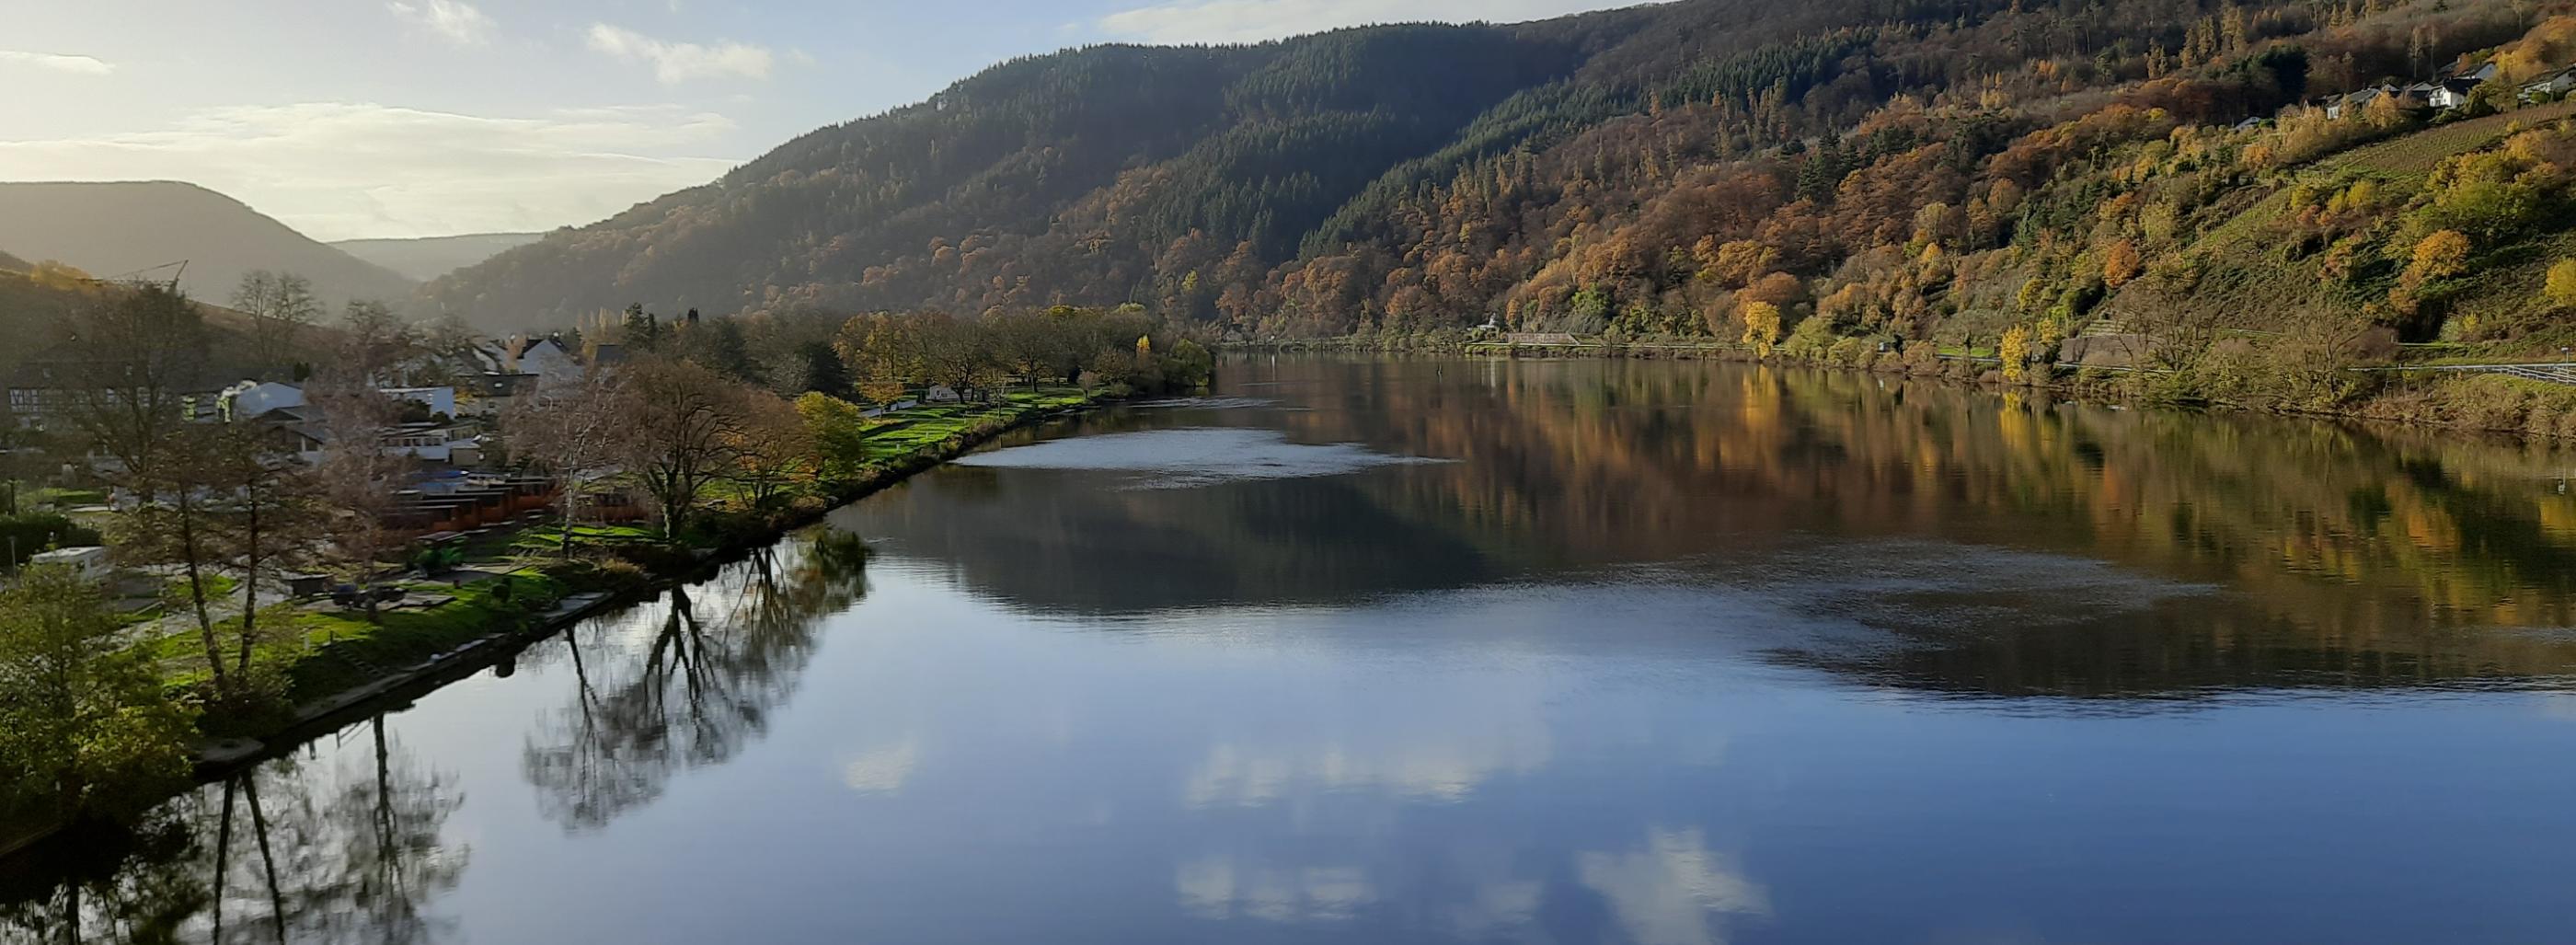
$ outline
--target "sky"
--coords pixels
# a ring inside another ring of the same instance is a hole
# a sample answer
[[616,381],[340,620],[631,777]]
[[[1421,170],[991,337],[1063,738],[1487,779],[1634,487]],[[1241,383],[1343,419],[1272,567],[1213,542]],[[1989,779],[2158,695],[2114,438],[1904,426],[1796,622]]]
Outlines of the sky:
[[1517,21],[1634,4],[1634,0],[863,0],[0,0],[0,180],[183,180],[220,190],[320,240],[534,230],[593,222],[672,190],[706,182],[799,133],[921,100],[954,81],[1007,58],[1097,42],[1251,42],[1342,26],[1401,21]]

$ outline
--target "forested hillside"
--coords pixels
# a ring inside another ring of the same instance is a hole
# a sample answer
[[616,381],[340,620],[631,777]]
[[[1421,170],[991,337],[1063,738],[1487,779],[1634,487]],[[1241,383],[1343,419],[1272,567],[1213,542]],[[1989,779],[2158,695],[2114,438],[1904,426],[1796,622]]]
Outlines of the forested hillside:
[[[405,303],[416,289],[416,282],[317,242],[230,197],[185,182],[0,182],[0,245],[31,260],[57,260],[106,279],[186,260],[180,286],[197,298],[228,299],[244,275],[257,270],[290,271],[309,279],[316,294],[331,309],[356,298]],[[157,267],[149,275],[166,280],[178,270]]]
[[[937,308],[957,313],[1136,301],[1232,337],[1423,336],[1475,325],[1620,336],[1749,335],[1814,358],[1901,347],[2047,350],[2075,332],[2168,339],[2315,321],[2336,351],[2385,340],[2542,340],[2551,306],[2537,290],[2567,207],[2555,140],[2523,129],[2563,114],[2544,104],[2478,123],[2458,120],[2517,106],[2514,84],[2576,61],[2563,3],[2520,0],[1816,0],[1690,0],[1521,25],[1369,27],[1240,48],[1087,48],[999,65],[918,105],[810,133],[714,182],[512,251],[431,285],[433,304],[495,327],[564,322],[634,302],[723,313]],[[2378,107],[2330,120],[2308,97],[2440,77],[2492,58],[2503,70],[2464,108]],[[2417,265],[2424,239],[2456,230],[2469,246]],[[2396,156],[2359,159],[2352,149],[2385,140]],[[2510,270],[2497,290],[2463,280]],[[2296,304],[2255,304],[2278,288]],[[2200,358],[2207,343],[2159,356]]]

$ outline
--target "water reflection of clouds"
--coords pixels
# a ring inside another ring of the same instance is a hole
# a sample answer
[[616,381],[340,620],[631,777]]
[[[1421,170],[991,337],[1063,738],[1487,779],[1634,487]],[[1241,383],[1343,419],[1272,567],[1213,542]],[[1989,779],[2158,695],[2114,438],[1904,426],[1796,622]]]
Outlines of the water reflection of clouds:
[[1363,870],[1355,866],[1271,866],[1246,857],[1215,855],[1182,863],[1173,880],[1182,910],[1203,919],[1226,920],[1242,917],[1280,923],[1346,921],[1356,917],[1360,909],[1379,898]]
[[1650,828],[1644,847],[1618,852],[1585,852],[1576,859],[1580,881],[1606,898],[1626,936],[1641,945],[1718,945],[1726,940],[1723,917],[1767,918],[1772,912],[1767,889],[1747,878],[1730,857],[1709,850],[1699,829],[1672,830]]
[[1292,442],[1276,430],[1192,427],[1078,437],[1048,441],[964,457],[955,464],[982,468],[1067,470],[1121,473],[1136,477],[1127,487],[1137,489],[1187,488],[1231,481],[1301,478],[1340,475],[1388,466],[1443,462],[1436,459],[1380,453],[1356,443],[1309,444]]
[[[1449,864],[1458,870],[1426,888],[1402,881],[1391,887],[1374,877],[1370,866],[1347,863],[1304,863],[1274,852],[1208,854],[1183,861],[1174,870],[1173,887],[1179,909],[1193,918],[1216,921],[1252,920],[1280,924],[1337,924],[1361,918],[1372,906],[1402,904],[1404,912],[1437,926],[1442,937],[1465,941],[1554,940],[1549,914],[1581,915],[1581,902],[1599,902],[1606,923],[1583,931],[1587,937],[1646,945],[1725,945],[1736,925],[1773,917],[1769,888],[1751,878],[1731,854],[1711,850],[1699,828],[1648,827],[1640,844],[1622,849],[1573,851],[1558,871],[1545,862],[1507,855]],[[1419,882],[1424,864],[1416,862],[1397,872]]]
[[1253,749],[1229,742],[1217,744],[1187,776],[1182,797],[1192,808],[1223,805],[1258,806],[1324,791],[1342,792],[1375,788],[1408,800],[1462,801],[1491,776],[1500,773],[1530,773],[1546,766],[1550,743],[1544,728],[1515,733],[1501,728],[1431,729],[1427,726],[1414,737],[1380,732],[1356,742],[1347,740]]
[[914,736],[908,735],[899,741],[860,752],[843,764],[843,780],[846,786],[861,794],[892,795],[899,793],[918,765],[920,758],[920,740]]

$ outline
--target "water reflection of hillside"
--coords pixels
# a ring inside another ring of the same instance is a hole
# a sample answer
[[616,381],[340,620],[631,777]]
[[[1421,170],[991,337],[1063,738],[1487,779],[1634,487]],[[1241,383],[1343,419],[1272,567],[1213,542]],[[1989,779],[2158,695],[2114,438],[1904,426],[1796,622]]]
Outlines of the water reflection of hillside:
[[[1347,362],[1285,359],[1232,364],[1224,383],[1298,408],[1136,412],[1114,421],[1115,428],[1274,424],[1299,443],[1357,443],[1387,454],[1456,460],[1333,476],[1140,491],[1107,488],[1097,474],[1055,470],[949,470],[843,520],[913,556],[945,562],[971,587],[1031,610],[1126,614],[1227,605],[1338,604],[1380,593],[1460,588],[1493,581],[1596,580],[1604,568],[1685,561],[1710,586],[1782,596],[1790,612],[1878,628],[1908,645],[1860,651],[1789,648],[1785,658],[1894,684],[1978,694],[2152,695],[2277,686],[2449,686],[2526,682],[2576,669],[2576,641],[2530,630],[2576,624],[2576,498],[2562,490],[2562,457],[2519,445],[2376,433],[2317,422],[2042,404],[1861,375],[1670,363]],[[2117,607],[2051,607],[2068,593],[2038,576],[1964,561],[1968,552],[2030,553],[2025,562],[2095,560],[2147,582],[2211,586],[2217,592]],[[1831,582],[1783,570],[1826,547]],[[1893,574],[1909,582],[1895,592],[1850,579]]]

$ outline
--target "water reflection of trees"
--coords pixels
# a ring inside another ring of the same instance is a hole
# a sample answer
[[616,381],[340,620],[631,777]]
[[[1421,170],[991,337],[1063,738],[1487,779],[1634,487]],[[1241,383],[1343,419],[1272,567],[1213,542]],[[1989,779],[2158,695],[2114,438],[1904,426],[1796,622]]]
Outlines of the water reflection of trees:
[[801,541],[762,550],[703,584],[675,589],[651,606],[637,609],[624,622],[595,626],[590,641],[577,628],[562,637],[576,681],[570,705],[549,715],[530,737],[522,761],[545,815],[572,830],[597,828],[660,797],[671,778],[682,770],[725,762],[765,732],[772,711],[791,696],[816,644],[816,629],[824,617],[852,606],[865,592],[866,545],[854,535],[824,529]]
[[[1891,683],[1970,693],[2187,694],[2234,687],[2488,684],[2576,670],[2576,644],[2518,629],[2576,624],[2576,499],[2558,486],[2567,457],[2549,449],[2462,436],[2375,432],[2319,421],[2052,404],[1860,374],[1691,364],[1570,363],[1513,366],[1468,385],[1391,384],[1374,410],[1291,415],[1301,435],[1359,440],[1462,460],[1406,477],[1387,501],[1420,509],[1414,519],[1514,532],[1513,542],[1562,549],[1575,561],[1646,561],[1714,554],[1740,578],[1756,578],[1785,535],[1824,535],[1847,541],[1920,538],[2099,559],[2148,578],[2218,585],[2232,593],[2107,612],[2075,624],[1890,627],[1922,644],[1867,653],[1798,657]],[[2028,590],[2008,577],[1954,588],[2000,600]]]
[[[1824,540],[1862,549],[1895,540],[1965,552],[1993,549],[2102,561],[2142,580],[2223,588],[2228,592],[2104,609],[2078,620],[1974,625],[1878,619],[1905,601],[1818,596],[1793,609],[1799,616],[1878,627],[1913,645],[1787,657],[1890,684],[1972,694],[2151,695],[2272,686],[2420,686],[2526,681],[2576,671],[2576,640],[2515,629],[2576,626],[2576,497],[2559,486],[2572,465],[2562,452],[2453,434],[2392,433],[2306,420],[2074,406],[1861,374],[1692,363],[1572,361],[1498,364],[1281,359],[1233,366],[1227,382],[1275,384],[1315,410],[1163,417],[1169,423],[1277,423],[1299,442],[1358,442],[1383,452],[1456,460],[1354,476],[1149,491],[1104,490],[1096,477],[1020,474],[969,492],[936,475],[902,498],[845,511],[852,525],[896,537],[907,553],[949,562],[975,588],[1032,610],[1125,613],[1244,603],[1343,603],[1390,591],[1445,589],[1526,577],[1592,579],[1626,565],[1691,561],[1720,586],[1774,593],[1795,584],[1775,560]],[[2000,608],[2049,590],[2007,573],[1952,571],[1938,593]]]
[[380,717],[366,726],[367,753],[347,752],[332,770],[316,770],[308,760],[283,759],[176,799],[129,832],[71,837],[15,867],[44,878],[40,887],[12,892],[0,912],[5,941],[34,943],[139,942],[277,943],[302,942],[420,943],[440,940],[452,927],[427,913],[430,901],[457,885],[470,851],[443,842],[444,821],[463,801],[458,793],[396,744]]
[[[0,861],[0,943],[38,945],[101,943],[427,943],[451,937],[455,927],[430,907],[461,881],[471,851],[444,840],[445,823],[464,800],[446,776],[421,765],[379,717],[343,735],[343,747],[321,763],[312,749],[174,799],[133,828],[68,835]],[[577,683],[574,701],[527,750],[527,765],[550,814],[574,829],[596,826],[653,798],[676,770],[725,760],[758,735],[810,659],[819,618],[850,607],[865,593],[866,547],[856,536],[827,532],[726,568],[715,580],[676,593],[636,621],[601,629],[635,631],[633,640],[565,638]]]

